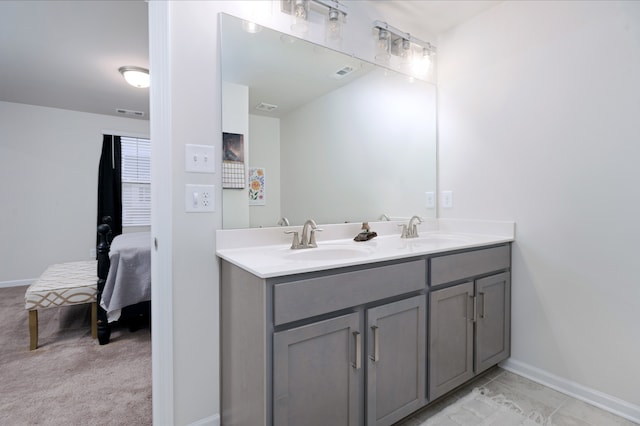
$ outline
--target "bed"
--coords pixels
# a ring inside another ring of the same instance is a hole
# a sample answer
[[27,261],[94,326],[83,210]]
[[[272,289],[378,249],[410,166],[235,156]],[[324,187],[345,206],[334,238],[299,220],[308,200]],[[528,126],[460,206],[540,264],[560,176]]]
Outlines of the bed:
[[[97,255],[98,259],[97,270],[98,280],[97,285],[98,321],[98,340],[101,345],[109,343],[111,333],[110,322],[148,315],[151,297],[151,275],[150,271],[151,255],[151,241],[149,232],[141,232],[121,234],[111,239],[111,229],[108,223],[104,223],[98,226],[98,234]],[[130,329],[135,329],[136,325],[130,325]]]

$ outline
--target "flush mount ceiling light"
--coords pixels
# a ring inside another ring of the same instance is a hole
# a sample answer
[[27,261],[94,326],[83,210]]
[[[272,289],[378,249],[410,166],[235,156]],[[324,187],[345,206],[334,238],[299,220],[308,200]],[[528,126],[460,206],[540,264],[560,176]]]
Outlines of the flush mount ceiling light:
[[149,70],[140,67],[132,66],[124,66],[119,68],[119,71],[127,82],[131,85],[138,88],[145,88],[149,87],[150,82],[149,75]]
[[435,55],[436,49],[431,43],[423,41],[407,33],[401,31],[381,21],[374,21],[373,26],[376,37],[376,42],[375,61],[387,66],[392,55],[399,58],[401,67],[406,68],[413,77],[422,78],[426,78],[431,62],[432,56]]

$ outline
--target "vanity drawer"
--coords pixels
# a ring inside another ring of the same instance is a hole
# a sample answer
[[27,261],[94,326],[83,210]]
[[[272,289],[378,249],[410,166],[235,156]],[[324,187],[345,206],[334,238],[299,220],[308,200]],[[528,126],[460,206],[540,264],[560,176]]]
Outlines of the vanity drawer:
[[509,268],[510,266],[510,245],[505,245],[486,249],[483,249],[467,252],[435,257],[430,260],[430,285],[431,287],[475,276]]
[[274,324],[278,325],[314,316],[364,304],[426,288],[426,264],[425,259],[403,263],[313,278],[278,284],[274,285]]

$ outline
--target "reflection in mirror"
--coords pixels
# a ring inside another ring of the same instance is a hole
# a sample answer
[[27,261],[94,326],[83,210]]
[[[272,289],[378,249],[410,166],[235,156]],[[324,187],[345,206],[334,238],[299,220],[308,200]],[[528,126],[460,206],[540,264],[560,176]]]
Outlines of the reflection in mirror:
[[[318,223],[332,223],[376,221],[384,214],[392,218],[408,218],[416,214],[425,217],[435,217],[435,209],[426,207],[426,192],[436,192],[436,169],[435,86],[419,80],[410,81],[408,77],[373,64],[266,28],[255,34],[242,31],[242,20],[221,13],[222,118],[223,133],[242,135],[244,143],[243,162],[224,161],[222,173],[223,185],[223,228],[275,227],[285,216],[291,225],[300,225],[311,217]],[[249,179],[242,182],[243,188],[233,187],[234,173]]]

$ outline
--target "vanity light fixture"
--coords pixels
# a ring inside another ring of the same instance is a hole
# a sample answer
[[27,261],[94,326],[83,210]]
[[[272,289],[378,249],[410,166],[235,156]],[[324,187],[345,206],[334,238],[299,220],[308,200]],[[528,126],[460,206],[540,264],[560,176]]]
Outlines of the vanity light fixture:
[[291,15],[293,21],[291,25],[291,30],[298,34],[303,34],[307,33],[309,27],[307,22],[309,9],[309,0],[281,0],[281,9],[282,11]]
[[375,20],[373,24],[374,31],[376,35],[376,40],[375,61],[383,65],[388,65],[392,55],[400,58],[400,66],[404,68],[414,77],[423,78],[427,75],[431,62],[432,55],[436,53],[436,47],[430,43],[426,42],[387,24],[386,22]]
[[149,87],[150,83],[149,70],[144,68],[133,66],[124,66],[119,68],[119,71],[127,82],[131,85],[138,88],[145,88]]
[[347,7],[343,5],[337,0],[281,0],[281,11],[291,15],[293,19],[291,30],[299,34],[305,34],[309,28],[308,22],[309,14],[312,5],[318,5],[327,8],[326,33],[326,37],[328,41],[333,41],[340,40],[342,27],[347,15]]

